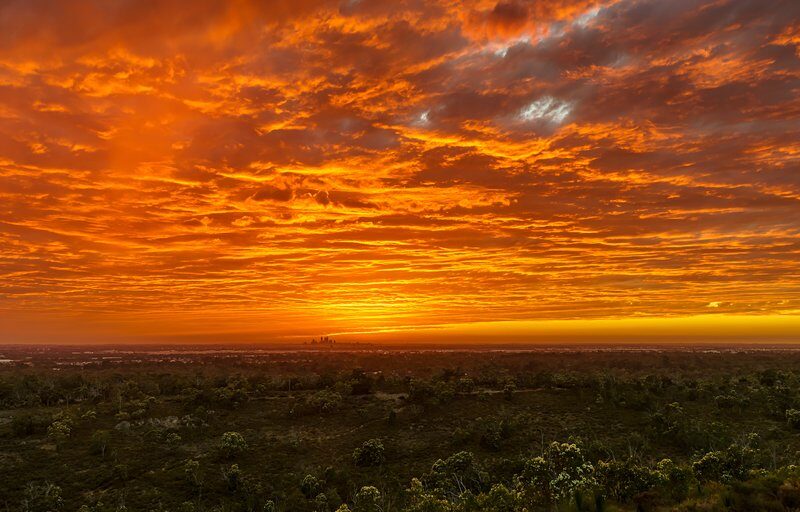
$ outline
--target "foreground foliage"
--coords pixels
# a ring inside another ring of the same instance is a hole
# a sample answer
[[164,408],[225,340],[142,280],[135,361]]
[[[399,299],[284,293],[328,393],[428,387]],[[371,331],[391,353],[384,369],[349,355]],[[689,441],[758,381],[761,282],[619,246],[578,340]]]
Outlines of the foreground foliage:
[[499,352],[397,353],[328,353],[207,354],[166,359],[153,355],[65,364],[76,359],[62,353],[39,355],[0,370],[0,507],[25,511],[234,511],[400,512],[684,510],[791,510],[800,509],[800,434],[800,354],[757,351],[710,353],[678,351],[548,352],[513,354]]

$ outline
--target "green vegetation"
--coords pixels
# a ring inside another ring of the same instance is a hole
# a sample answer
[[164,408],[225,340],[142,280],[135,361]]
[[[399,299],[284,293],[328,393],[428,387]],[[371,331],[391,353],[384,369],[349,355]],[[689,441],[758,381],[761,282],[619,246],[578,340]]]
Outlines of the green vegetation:
[[208,354],[177,357],[130,355],[122,359],[79,362],[67,355],[34,356],[0,368],[0,506],[11,511],[238,511],[393,512],[638,511],[797,510],[800,504],[800,354],[793,351],[657,351],[653,350],[501,352],[327,352]]

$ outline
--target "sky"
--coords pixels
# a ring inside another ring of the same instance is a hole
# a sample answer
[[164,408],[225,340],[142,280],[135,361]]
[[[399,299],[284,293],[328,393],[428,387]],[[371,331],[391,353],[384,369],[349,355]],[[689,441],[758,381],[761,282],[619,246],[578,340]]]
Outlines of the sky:
[[0,6],[0,343],[212,341],[216,342],[298,340],[329,333],[341,340],[390,338],[399,342],[538,340],[800,340],[800,3],[795,0],[522,0],[262,1],[4,0]]

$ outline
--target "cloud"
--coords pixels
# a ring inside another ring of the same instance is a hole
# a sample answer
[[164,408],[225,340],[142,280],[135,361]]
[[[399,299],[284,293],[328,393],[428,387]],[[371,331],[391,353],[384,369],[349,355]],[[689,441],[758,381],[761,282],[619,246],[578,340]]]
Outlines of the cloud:
[[561,101],[549,96],[545,96],[532,102],[521,110],[520,116],[524,121],[543,120],[558,124],[563,122],[571,112],[571,106],[566,102]]
[[598,2],[591,0],[552,0],[541,2],[521,0],[500,0],[489,8],[480,8],[469,10],[464,24],[466,31],[474,37],[492,39],[506,39],[516,37],[526,32],[533,33],[546,33],[555,28],[549,25],[559,25],[572,20],[585,24],[591,14],[595,13],[594,7]]
[[14,318],[14,335],[34,339],[49,324],[79,333],[85,325],[105,326],[96,335],[178,332],[187,328],[256,331],[268,322],[277,332],[355,330],[392,326],[451,324],[480,320],[580,319],[634,316],[668,317],[712,312],[715,303],[727,314],[784,314],[800,310],[797,279],[800,244],[800,108],[795,98],[800,85],[798,2],[656,0],[469,2],[404,0],[394,3],[321,1],[267,2],[162,2],[10,1],[0,4],[0,318]]

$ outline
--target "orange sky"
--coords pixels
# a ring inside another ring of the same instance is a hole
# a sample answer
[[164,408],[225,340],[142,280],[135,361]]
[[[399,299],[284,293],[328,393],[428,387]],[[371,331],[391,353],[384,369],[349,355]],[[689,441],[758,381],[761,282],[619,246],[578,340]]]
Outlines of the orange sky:
[[426,0],[160,1],[5,0],[0,11],[0,342],[237,341],[296,339],[336,332],[341,339],[385,336],[416,341],[465,338],[487,340],[690,338],[800,339],[800,3],[795,0],[580,0],[502,1]]

